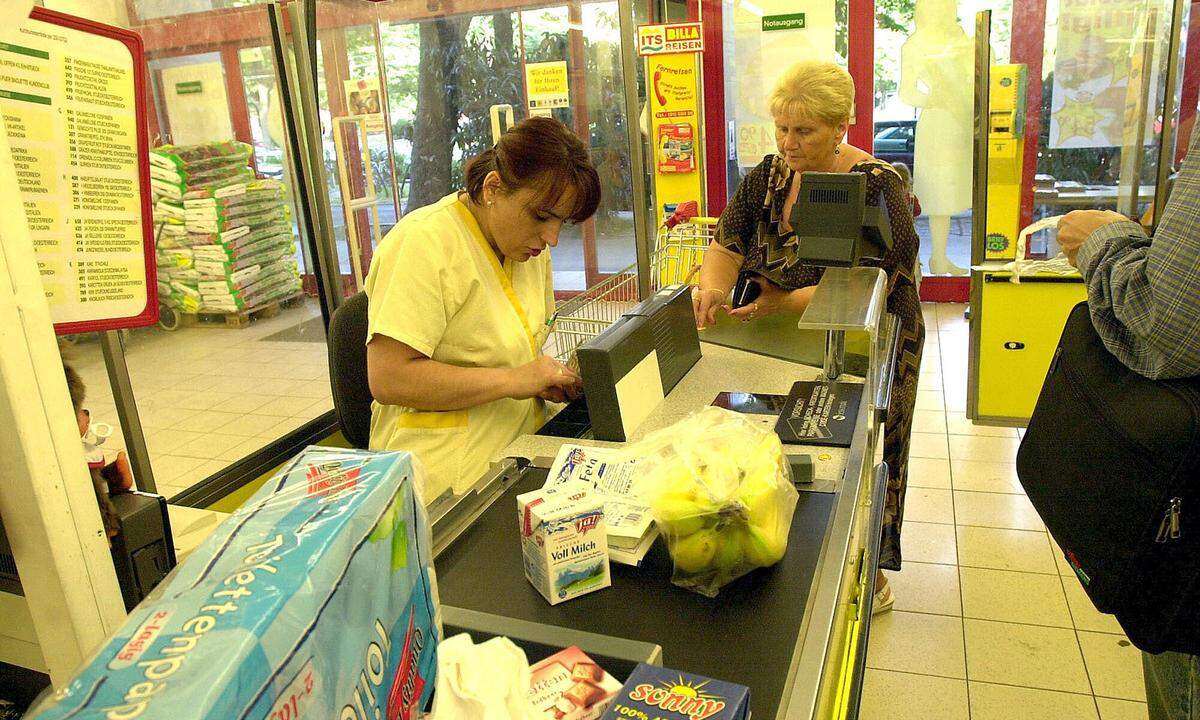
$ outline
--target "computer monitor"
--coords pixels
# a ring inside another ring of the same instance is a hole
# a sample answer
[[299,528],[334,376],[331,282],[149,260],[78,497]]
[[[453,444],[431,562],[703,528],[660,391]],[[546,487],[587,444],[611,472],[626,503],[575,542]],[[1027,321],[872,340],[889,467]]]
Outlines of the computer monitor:
[[803,172],[801,178],[800,192],[790,214],[790,223],[797,237],[797,254],[800,261],[807,264],[831,267],[854,267],[865,259],[881,259],[892,246],[889,215],[882,195],[876,203],[868,204],[866,178],[863,173],[839,173]]

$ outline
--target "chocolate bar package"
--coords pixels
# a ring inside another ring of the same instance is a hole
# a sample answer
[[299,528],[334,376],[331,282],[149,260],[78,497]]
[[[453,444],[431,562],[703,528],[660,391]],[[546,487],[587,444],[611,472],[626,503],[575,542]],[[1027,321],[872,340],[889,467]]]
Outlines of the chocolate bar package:
[[647,718],[661,720],[748,720],[750,713],[750,691],[746,686],[730,683],[676,670],[639,663],[603,716],[603,720],[627,720],[631,718]]
[[538,717],[548,720],[597,720],[609,705],[620,688],[620,683],[611,676],[576,646],[571,646],[532,666],[529,700]]

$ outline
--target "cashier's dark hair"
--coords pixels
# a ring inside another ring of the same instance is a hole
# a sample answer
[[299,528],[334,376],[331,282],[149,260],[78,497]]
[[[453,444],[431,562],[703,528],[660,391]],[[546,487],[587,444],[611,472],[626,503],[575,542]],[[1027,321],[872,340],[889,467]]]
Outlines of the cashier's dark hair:
[[530,188],[537,191],[532,207],[539,210],[550,210],[557,205],[564,192],[570,191],[573,202],[566,219],[578,223],[591,217],[597,210],[601,194],[598,175],[590,160],[588,149],[580,139],[560,121],[546,117],[530,117],[516,124],[503,134],[495,146],[472,159],[465,170],[466,191],[474,202],[482,204],[484,181],[490,172],[496,171],[507,191]]

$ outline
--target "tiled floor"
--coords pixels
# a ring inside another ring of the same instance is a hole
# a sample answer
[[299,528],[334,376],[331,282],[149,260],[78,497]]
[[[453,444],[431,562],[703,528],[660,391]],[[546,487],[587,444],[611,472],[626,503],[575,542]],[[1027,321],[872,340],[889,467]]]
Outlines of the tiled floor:
[[1062,558],[1017,481],[1014,464],[1019,438],[1018,430],[975,426],[965,418],[968,334],[963,305],[925,305],[927,331],[903,529],[904,570],[888,574],[896,596],[895,610],[875,617],[871,629],[861,717],[868,720],[1138,720],[1147,718],[1140,654],[1123,636],[1113,617],[1097,613]]
[[[274,334],[303,325],[306,331],[322,332],[304,321],[320,315],[319,306],[311,299],[283,310],[277,317],[256,321],[241,330],[208,325],[167,332],[155,327],[132,331],[126,338],[126,359],[159,493],[170,497],[232,464],[332,408],[327,361],[327,347],[322,336],[307,341],[266,339]],[[115,434],[105,445],[106,450],[125,447],[98,341],[94,337],[81,339],[67,354],[68,361],[80,372],[88,389],[86,404],[94,421],[112,424]]]

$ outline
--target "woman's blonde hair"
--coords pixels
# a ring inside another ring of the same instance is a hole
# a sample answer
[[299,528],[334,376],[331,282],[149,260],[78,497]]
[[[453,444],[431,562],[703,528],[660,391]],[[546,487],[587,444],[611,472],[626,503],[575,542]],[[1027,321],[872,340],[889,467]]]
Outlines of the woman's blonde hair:
[[786,69],[775,85],[769,98],[769,111],[776,118],[786,115],[798,115],[815,119],[832,126],[849,121],[853,114],[854,96],[854,82],[847,71],[834,63],[810,60],[798,62]]

